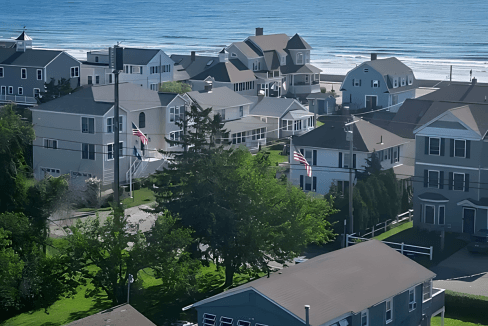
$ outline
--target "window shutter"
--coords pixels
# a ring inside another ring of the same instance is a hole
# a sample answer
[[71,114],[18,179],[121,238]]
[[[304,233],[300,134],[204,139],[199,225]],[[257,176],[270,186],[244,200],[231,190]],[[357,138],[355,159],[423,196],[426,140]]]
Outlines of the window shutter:
[[425,137],[425,155],[429,155],[429,137]]
[[380,87],[380,80],[378,80],[378,87]]
[[424,187],[426,188],[428,185],[428,170],[424,170]]
[[454,139],[450,139],[450,157],[453,157],[454,155]]
[[313,189],[311,189],[315,192],[316,192],[317,184],[317,178],[315,177],[313,177]]
[[449,176],[448,180],[449,184],[448,185],[448,189],[451,190],[453,189],[453,172],[449,172]]
[[466,140],[466,158],[470,158],[470,140]]
[[390,163],[393,164],[393,148],[391,148],[389,149]]
[[465,174],[465,192],[469,192],[469,174]]
[[353,154],[353,167],[355,170],[356,166],[356,154]]
[[442,189],[443,189],[444,181],[444,171],[440,171],[439,178],[439,188]]
[[373,87],[373,80],[371,80],[371,87]]
[[302,175],[300,175],[300,188],[303,189],[304,181],[304,176]]
[[316,166],[317,164],[317,150],[313,150],[313,165]]
[[361,78],[359,81],[359,86],[361,86]]
[[340,153],[339,151],[339,168],[342,168],[342,156],[343,156],[341,151]]
[[441,142],[440,147],[441,145],[440,151],[440,155],[443,156],[445,155],[445,138],[441,138]]
[[400,154],[400,150],[401,146],[398,146],[397,150],[398,154],[398,162],[400,162],[401,155]]
[[353,77],[352,82],[352,86],[354,86],[355,80]]

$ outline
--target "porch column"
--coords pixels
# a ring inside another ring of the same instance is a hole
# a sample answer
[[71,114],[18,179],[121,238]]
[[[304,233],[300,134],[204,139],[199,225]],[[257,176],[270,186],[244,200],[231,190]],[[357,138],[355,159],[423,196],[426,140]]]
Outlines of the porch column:
[[444,326],[444,316],[445,312],[444,309],[441,313],[441,326]]

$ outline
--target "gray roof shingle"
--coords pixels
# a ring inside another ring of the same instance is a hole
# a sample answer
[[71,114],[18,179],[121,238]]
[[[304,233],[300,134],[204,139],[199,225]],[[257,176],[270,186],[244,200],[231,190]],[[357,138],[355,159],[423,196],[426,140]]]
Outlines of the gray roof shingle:
[[0,65],[17,65],[22,66],[43,67],[47,66],[50,62],[64,51],[57,50],[33,49],[28,49],[24,52],[17,52],[15,48],[0,48]]
[[195,80],[204,80],[209,76],[213,77],[215,81],[237,83],[239,82],[252,81],[256,79],[253,72],[244,66],[245,69],[241,70],[237,68],[234,64],[235,63],[242,69],[243,65],[238,63],[234,60],[230,60],[226,62],[220,62],[207,69],[200,73],[190,78],[190,79]]
[[123,58],[124,64],[142,65],[146,65],[159,53],[160,49],[151,49],[131,48],[123,48]]
[[[287,310],[300,319],[305,320],[304,305],[310,305],[311,309],[310,318],[310,326],[318,326],[349,313],[357,313],[413,287],[433,278],[435,274],[424,267],[377,240],[371,240],[342,249],[318,256],[307,261],[281,270],[281,273],[272,273],[269,278],[264,277],[193,304],[194,308],[230,296],[235,292],[250,291],[256,291],[268,298],[277,305]],[[221,304],[225,305],[225,298]]]
[[121,304],[121,305],[110,308],[93,315],[84,318],[73,322],[67,325],[70,326],[104,326],[108,325],[127,326],[131,326],[135,325],[140,326],[156,326],[151,321],[139,312],[129,304]]
[[270,51],[274,50],[281,54],[285,54],[284,50],[287,46],[289,38],[286,34],[270,34],[268,35],[251,36],[247,38],[258,46],[263,52]]
[[257,98],[258,100],[253,100],[254,103],[258,103],[250,110],[250,115],[255,115],[282,118],[288,111],[295,110],[303,110],[308,112],[309,111],[294,99],[288,98],[264,97],[251,96],[247,96],[247,98]]
[[301,37],[300,37],[297,32],[288,42],[286,48],[289,49],[307,49],[309,50],[313,48]]
[[234,42],[233,44],[248,58],[256,58],[262,55],[256,52],[256,50],[257,50],[255,46],[251,46],[247,43],[245,42]]
[[194,91],[187,93],[190,97],[198,103],[203,109],[210,108],[220,108],[235,107],[253,103],[249,99],[233,91],[227,87],[219,87],[213,88],[210,92],[202,91]]

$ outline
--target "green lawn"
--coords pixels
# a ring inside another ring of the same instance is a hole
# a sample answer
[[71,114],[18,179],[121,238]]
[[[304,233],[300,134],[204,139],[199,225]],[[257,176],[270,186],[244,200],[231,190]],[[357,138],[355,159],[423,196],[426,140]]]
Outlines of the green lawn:
[[413,227],[413,221],[411,221],[399,225],[399,226],[393,228],[388,231],[383,233],[379,235],[374,237],[374,239],[380,240],[384,240],[396,234],[405,230]]
[[320,126],[324,125],[324,123],[318,120],[316,122],[316,128],[320,127]]
[[283,155],[279,154],[281,153],[281,150],[270,150],[266,149],[266,151],[270,153],[269,158],[269,159],[271,162],[271,166],[274,166],[278,164],[276,163],[288,162],[288,156]]
[[81,208],[76,211],[79,212],[94,212],[109,211],[113,208],[109,207],[99,208],[97,209],[85,207],[86,208]]
[[144,204],[148,204],[155,201],[155,197],[153,192],[151,189],[147,188],[141,188],[141,189],[133,191],[133,198],[126,198],[122,201],[124,205],[125,208],[129,208],[137,206]]
[[[484,324],[466,322],[461,320],[449,318],[444,318],[444,326],[465,326],[488,325],[488,322]],[[441,324],[441,317],[437,316],[431,319],[431,326],[440,326]]]

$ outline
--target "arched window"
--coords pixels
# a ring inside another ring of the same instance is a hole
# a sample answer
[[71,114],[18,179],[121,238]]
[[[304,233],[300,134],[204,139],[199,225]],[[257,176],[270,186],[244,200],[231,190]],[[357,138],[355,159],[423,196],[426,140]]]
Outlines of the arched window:
[[303,64],[303,53],[299,52],[297,54],[297,58],[296,63],[297,65],[302,64]]
[[143,112],[142,111],[139,115],[139,128],[145,128],[145,113]]

